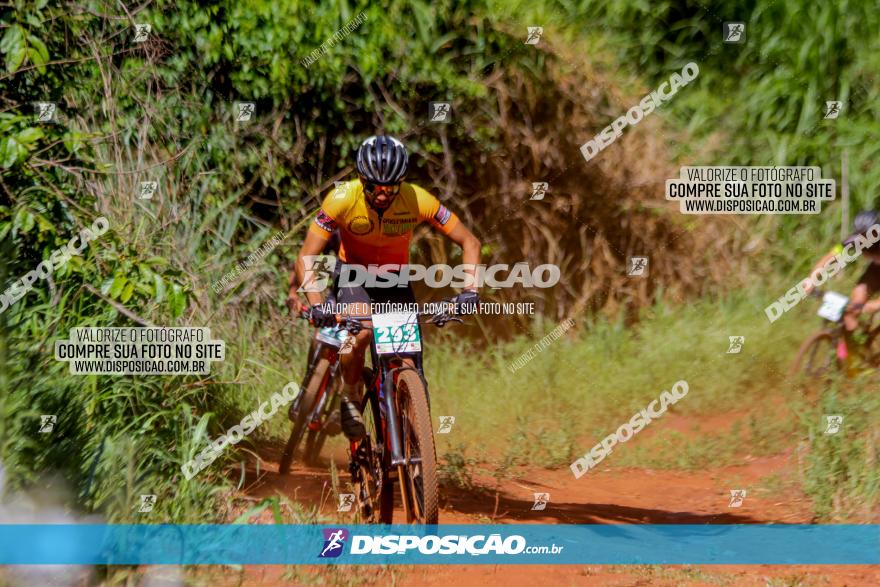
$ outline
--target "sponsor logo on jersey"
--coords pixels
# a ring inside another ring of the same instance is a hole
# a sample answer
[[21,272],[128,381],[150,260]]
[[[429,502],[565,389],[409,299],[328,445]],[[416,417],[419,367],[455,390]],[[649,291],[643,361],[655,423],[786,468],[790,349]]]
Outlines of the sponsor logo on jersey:
[[446,207],[441,204],[438,209],[437,213],[434,215],[434,219],[441,225],[445,225],[451,217],[451,213]]
[[373,221],[366,216],[356,216],[348,223],[348,230],[356,235],[365,235],[370,233],[374,227]]
[[321,228],[328,232],[332,232],[337,229],[337,224],[335,220],[334,220],[321,209],[318,213],[315,219],[315,223]]
[[382,234],[390,236],[399,236],[411,233],[418,224],[417,219],[413,217],[406,218],[392,218],[384,220],[381,224],[382,230]]

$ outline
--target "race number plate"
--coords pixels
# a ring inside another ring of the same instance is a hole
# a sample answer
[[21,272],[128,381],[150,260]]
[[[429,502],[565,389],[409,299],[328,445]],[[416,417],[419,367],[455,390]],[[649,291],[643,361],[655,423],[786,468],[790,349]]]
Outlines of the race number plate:
[[834,292],[826,292],[823,296],[821,306],[817,313],[820,317],[833,322],[838,322],[841,318],[845,310],[848,303],[848,298],[841,294]]
[[338,326],[326,327],[319,329],[316,337],[319,341],[338,347],[340,347],[349,335],[349,333],[344,329],[337,325]]
[[421,351],[421,336],[416,313],[397,312],[397,313],[376,314],[372,315],[373,331],[377,352],[379,354],[408,353]]

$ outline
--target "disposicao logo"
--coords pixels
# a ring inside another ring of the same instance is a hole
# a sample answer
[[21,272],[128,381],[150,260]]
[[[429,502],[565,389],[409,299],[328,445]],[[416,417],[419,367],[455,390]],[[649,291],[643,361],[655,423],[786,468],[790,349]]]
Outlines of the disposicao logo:
[[339,557],[342,553],[344,549],[344,544],[350,535],[347,529],[322,529],[324,537],[324,541],[322,550],[319,555],[319,558],[332,558]]

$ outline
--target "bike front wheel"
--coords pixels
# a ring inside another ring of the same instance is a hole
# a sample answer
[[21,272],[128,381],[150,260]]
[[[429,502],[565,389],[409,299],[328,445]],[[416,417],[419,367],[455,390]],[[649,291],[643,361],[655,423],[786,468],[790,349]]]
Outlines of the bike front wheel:
[[792,369],[794,373],[800,372],[812,379],[823,379],[830,376],[839,366],[837,354],[837,339],[830,331],[824,330],[812,335],[801,345]]
[[401,428],[405,463],[401,468],[400,482],[401,490],[409,505],[409,523],[428,524],[437,524],[439,516],[439,496],[437,466],[432,424],[426,389],[419,375],[414,370],[403,370],[398,377],[396,392]]
[[288,473],[297,449],[303,438],[319,395],[326,387],[330,373],[330,364],[328,358],[321,358],[316,366],[310,379],[304,390],[300,391],[303,395],[299,404],[299,408],[295,422],[287,443],[279,465],[279,474],[284,476]]
[[303,456],[304,463],[311,466],[317,464],[322,449],[328,436],[326,424],[336,411],[336,418],[338,419],[339,402],[338,397],[342,385],[341,376],[337,371],[334,377],[331,373],[332,378],[325,393],[327,397],[320,414],[317,415],[318,427],[314,429],[309,429],[307,436]]

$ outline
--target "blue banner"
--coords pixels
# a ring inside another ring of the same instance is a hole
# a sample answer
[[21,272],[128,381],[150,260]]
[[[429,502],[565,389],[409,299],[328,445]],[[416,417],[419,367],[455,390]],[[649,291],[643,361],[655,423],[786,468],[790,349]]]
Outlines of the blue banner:
[[575,564],[880,564],[880,525],[473,525],[430,526],[372,525],[0,525],[0,564],[132,564]]

